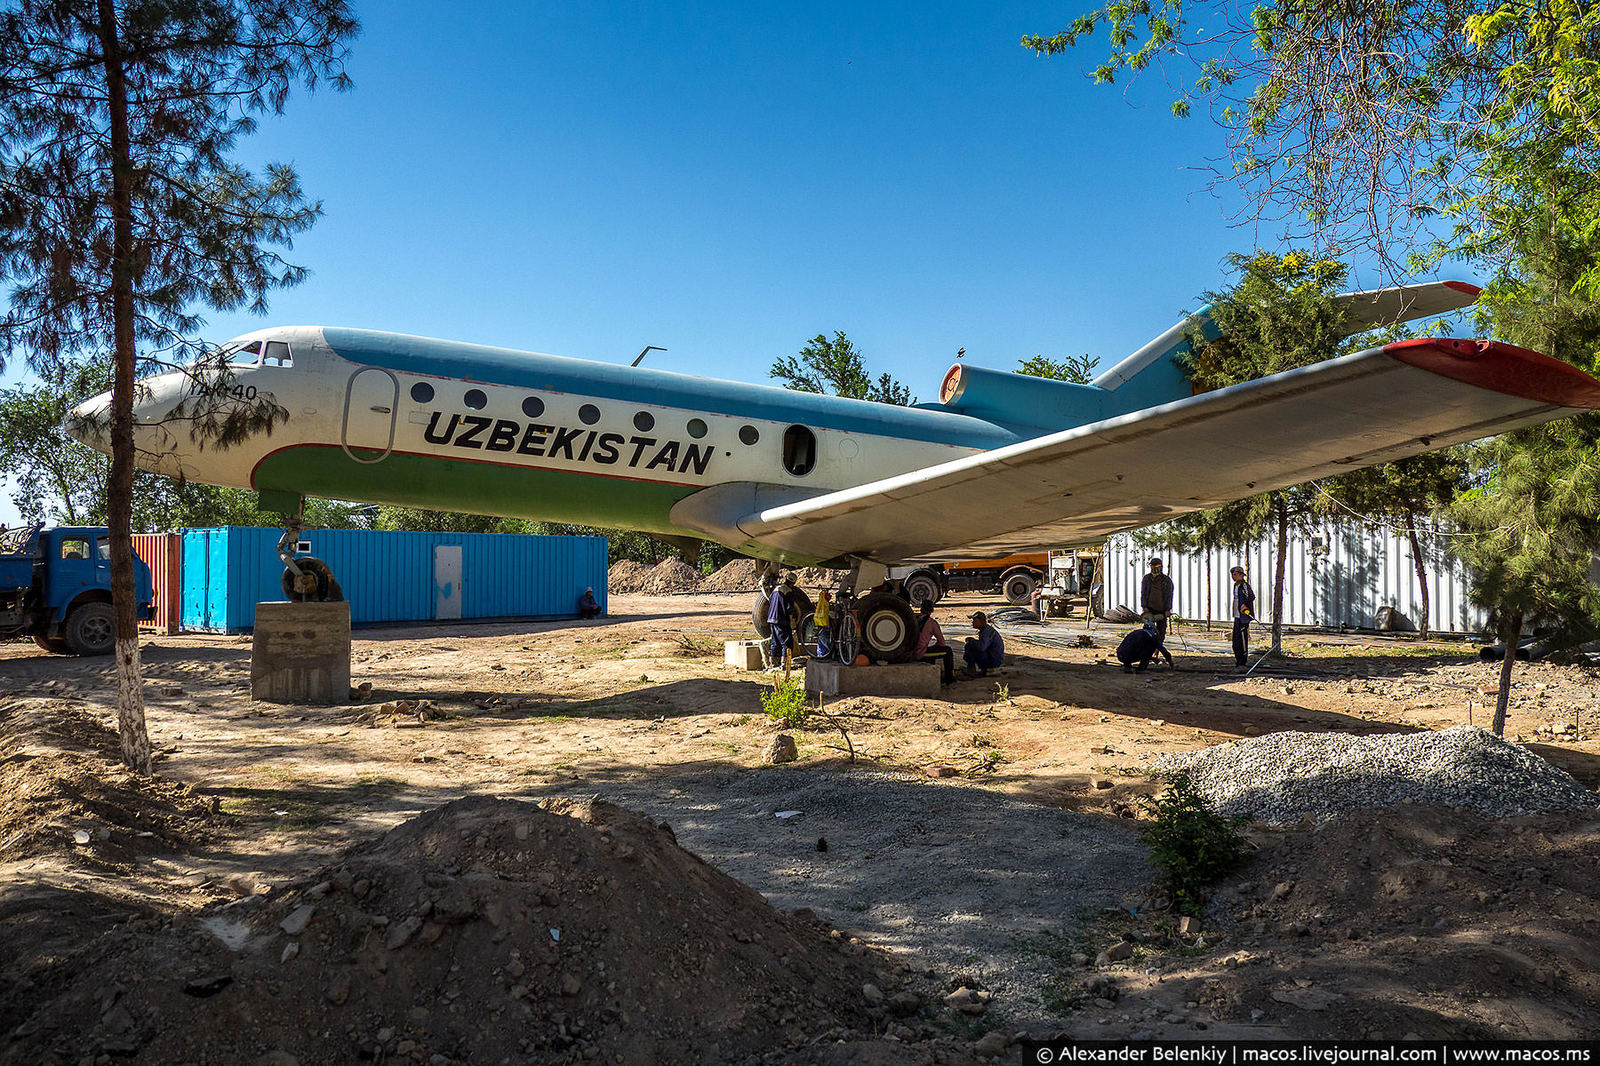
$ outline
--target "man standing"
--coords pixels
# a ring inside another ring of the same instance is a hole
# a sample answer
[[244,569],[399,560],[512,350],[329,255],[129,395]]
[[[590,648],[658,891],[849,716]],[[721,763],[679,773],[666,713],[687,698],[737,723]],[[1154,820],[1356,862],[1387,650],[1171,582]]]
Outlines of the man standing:
[[1157,654],[1164,657],[1169,667],[1174,667],[1174,661],[1157,634],[1155,621],[1148,621],[1140,628],[1132,631],[1125,636],[1116,651],[1116,657],[1122,664],[1124,673],[1144,672]]
[[987,670],[1000,667],[1004,661],[1004,645],[1000,634],[989,622],[982,611],[973,613],[970,620],[977,633],[976,637],[966,639],[964,649],[964,661],[968,669],[976,672],[979,677],[987,676]]
[[1248,653],[1248,626],[1254,620],[1255,602],[1255,593],[1246,579],[1246,571],[1241,565],[1235,565],[1229,571],[1233,582],[1232,595],[1234,621],[1232,635],[1232,644],[1237,666],[1242,668],[1246,665]]
[[942,670],[941,684],[950,685],[953,681],[953,650],[946,644],[942,629],[933,616],[933,602],[924,598],[920,603],[919,633],[916,645],[914,659],[919,660],[934,658],[941,662]]
[[1163,562],[1158,558],[1152,558],[1149,562],[1149,572],[1143,579],[1141,590],[1141,606],[1146,618],[1154,621],[1156,625],[1155,634],[1159,643],[1163,645],[1167,634],[1168,620],[1173,608],[1174,586],[1172,579],[1163,572]]
[[771,659],[772,668],[782,667],[787,670],[790,664],[789,659],[793,646],[791,595],[795,587],[795,576],[790,572],[774,589],[770,596],[767,618],[770,627]]

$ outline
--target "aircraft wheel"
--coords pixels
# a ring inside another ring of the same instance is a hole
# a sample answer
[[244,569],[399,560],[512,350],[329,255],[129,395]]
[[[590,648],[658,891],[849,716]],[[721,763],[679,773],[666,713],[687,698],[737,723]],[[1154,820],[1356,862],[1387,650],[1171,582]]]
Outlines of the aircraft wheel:
[[51,637],[35,634],[33,639],[37,646],[51,653],[62,655],[71,654],[72,650],[65,640],[59,637]]
[[70,652],[79,655],[102,655],[111,653],[114,643],[114,617],[111,605],[104,603],[88,603],[80,606],[71,612],[63,629],[63,639]]
[[917,634],[916,620],[908,602],[893,593],[872,593],[860,599],[855,612],[860,628],[862,649],[870,659],[887,661],[892,663],[906,661],[914,650]]
[[905,590],[914,606],[920,607],[921,603],[925,600],[936,603],[940,600],[942,593],[938,582],[929,574],[917,574],[905,582]]
[[344,599],[341,587],[326,563],[312,556],[294,560],[303,572],[298,578],[286,567],[281,576],[281,587],[287,599],[294,602],[338,602]]
[[1005,576],[1001,584],[1002,593],[1011,605],[1026,605],[1030,603],[1032,594],[1039,584],[1038,580],[1031,572],[1017,571]]
[[770,602],[768,595],[758,591],[756,595],[752,610],[752,621],[757,634],[764,639],[770,637],[770,624],[767,619]]

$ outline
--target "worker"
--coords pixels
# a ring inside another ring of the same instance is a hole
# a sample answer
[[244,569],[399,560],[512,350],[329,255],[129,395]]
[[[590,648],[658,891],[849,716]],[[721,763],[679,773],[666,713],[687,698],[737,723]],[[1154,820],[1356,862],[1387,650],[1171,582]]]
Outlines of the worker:
[[832,636],[830,626],[831,618],[829,593],[825,589],[819,591],[813,618],[817,649],[817,659],[822,660],[828,659],[832,651]]
[[1144,672],[1157,655],[1164,657],[1169,667],[1175,667],[1173,659],[1161,640],[1156,622],[1145,621],[1143,626],[1128,633],[1123,639],[1116,650],[1116,657],[1122,663],[1123,673]]
[[578,607],[580,619],[587,620],[597,617],[600,613],[600,607],[595,597],[593,587],[586,587],[578,602]]
[[925,598],[920,603],[919,629],[914,658],[918,660],[933,659],[941,662],[941,683],[945,685],[952,684],[954,679],[953,649],[947,645],[941,628],[933,615],[933,601]]
[[989,670],[1002,666],[1004,662],[1004,643],[998,631],[989,623],[983,611],[973,613],[970,620],[977,633],[976,637],[965,639],[964,660],[968,672],[975,672],[978,677],[986,676]]
[[788,573],[771,593],[767,618],[769,624],[771,645],[770,668],[775,669],[781,666],[787,671],[790,666],[793,643],[793,594],[796,580],[793,573]]
[[1254,591],[1246,579],[1246,572],[1244,566],[1236,565],[1230,569],[1230,576],[1233,582],[1232,597],[1234,619],[1232,635],[1232,645],[1237,668],[1245,667],[1248,655],[1249,624],[1255,619],[1256,599]]
[[1156,636],[1163,646],[1167,635],[1168,620],[1173,610],[1174,584],[1171,578],[1163,572],[1163,564],[1161,558],[1152,558],[1149,562],[1149,571],[1142,581],[1141,592],[1141,608],[1147,620],[1153,620],[1156,624]]

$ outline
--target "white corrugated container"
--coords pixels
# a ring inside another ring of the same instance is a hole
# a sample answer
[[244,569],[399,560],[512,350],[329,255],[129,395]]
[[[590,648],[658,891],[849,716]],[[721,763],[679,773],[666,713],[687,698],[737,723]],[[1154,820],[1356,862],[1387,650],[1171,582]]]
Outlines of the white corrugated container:
[[[1414,623],[1420,622],[1421,594],[1407,537],[1382,527],[1329,523],[1309,533],[1291,533],[1285,570],[1284,621],[1288,625],[1373,627],[1380,607],[1393,606]],[[1151,558],[1160,557],[1175,586],[1175,610],[1180,617],[1197,621],[1231,619],[1230,566],[1244,564],[1257,595],[1258,617],[1270,622],[1272,586],[1276,562],[1274,537],[1264,537],[1238,552],[1183,553],[1137,547],[1128,533],[1110,539],[1102,558],[1103,603],[1109,608],[1120,604],[1138,612],[1141,582]],[[1476,633],[1486,626],[1486,613],[1467,602],[1465,573],[1424,539],[1430,598],[1429,629],[1443,633]]]

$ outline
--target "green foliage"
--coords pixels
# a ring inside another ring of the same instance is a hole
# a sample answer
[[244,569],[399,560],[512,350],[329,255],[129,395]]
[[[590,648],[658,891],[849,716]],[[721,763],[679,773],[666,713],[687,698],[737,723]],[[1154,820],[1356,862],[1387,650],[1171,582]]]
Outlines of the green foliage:
[[774,362],[769,374],[788,388],[797,391],[869,400],[896,405],[905,405],[915,402],[909,390],[884,372],[874,383],[864,366],[862,354],[842,331],[835,331],[833,338],[820,334],[808,341],[797,356],[784,357]]
[[1077,357],[1069,356],[1059,361],[1039,354],[1020,362],[1016,373],[1086,385],[1092,383],[1098,359],[1087,354]]
[[1281,256],[1259,251],[1252,254],[1231,254],[1226,261],[1239,278],[1226,292],[1205,294],[1210,304],[1209,315],[1221,334],[1216,340],[1190,337],[1191,350],[1178,361],[1197,391],[1210,391],[1325,360],[1363,347],[1361,337],[1346,337],[1344,307],[1334,299],[1349,270],[1340,262],[1295,250]]
[[1204,901],[1204,888],[1242,865],[1247,855],[1247,842],[1239,829],[1246,820],[1241,816],[1225,819],[1195,790],[1185,774],[1174,775],[1163,793],[1142,802],[1154,820],[1141,830],[1141,838],[1150,850],[1149,861],[1160,870],[1160,882],[1177,912],[1197,916]]
[[107,381],[102,369],[86,363],[65,364],[41,382],[0,390],[0,474],[11,481],[14,504],[26,521],[57,521],[69,524],[98,524],[103,521],[105,488],[109,465],[107,457],[68,436],[62,427],[73,405],[103,390]]
[[799,728],[804,725],[810,711],[809,701],[803,686],[796,676],[788,676],[777,681],[770,692],[764,692],[762,696],[762,710],[773,720],[789,728]]

